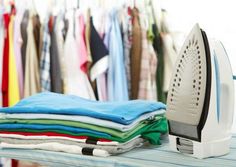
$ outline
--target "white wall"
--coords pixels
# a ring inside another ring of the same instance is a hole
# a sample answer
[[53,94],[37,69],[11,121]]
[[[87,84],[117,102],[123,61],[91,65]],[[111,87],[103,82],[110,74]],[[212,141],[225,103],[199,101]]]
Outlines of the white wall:
[[[220,40],[224,45],[228,54],[231,64],[233,70],[233,74],[236,75],[236,22],[235,18],[236,14],[235,5],[235,0],[162,0],[160,2],[162,7],[168,11],[170,20],[170,27],[172,31],[188,33],[191,29],[194,24],[198,22],[203,30],[207,33],[208,37],[213,37]],[[233,131],[236,132],[236,114],[235,112],[234,120]],[[235,95],[235,105],[236,103],[236,93]],[[235,82],[235,89],[236,87],[236,80]]]

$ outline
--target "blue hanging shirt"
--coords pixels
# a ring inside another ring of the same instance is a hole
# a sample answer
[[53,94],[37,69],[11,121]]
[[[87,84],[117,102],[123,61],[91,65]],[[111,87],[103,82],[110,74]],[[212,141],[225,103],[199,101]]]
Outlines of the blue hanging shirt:
[[108,100],[111,101],[127,101],[129,97],[128,96],[128,92],[127,79],[125,71],[124,60],[123,46],[120,28],[119,23],[117,17],[117,11],[113,10],[110,17],[111,25],[109,43],[109,53],[108,82]]

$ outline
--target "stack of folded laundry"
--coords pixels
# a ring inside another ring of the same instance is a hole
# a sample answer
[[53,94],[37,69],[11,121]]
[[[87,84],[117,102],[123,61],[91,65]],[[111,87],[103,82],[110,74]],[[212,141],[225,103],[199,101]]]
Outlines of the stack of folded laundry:
[[139,147],[148,142],[152,144],[160,144],[160,135],[167,133],[167,121],[165,117],[165,106],[163,103],[137,100],[122,102],[102,102],[87,100],[76,96],[51,93],[40,93],[22,100],[19,103],[12,107],[0,109],[0,148],[32,149],[56,151],[79,154],[101,156],[105,157],[111,155],[126,152],[136,147]]

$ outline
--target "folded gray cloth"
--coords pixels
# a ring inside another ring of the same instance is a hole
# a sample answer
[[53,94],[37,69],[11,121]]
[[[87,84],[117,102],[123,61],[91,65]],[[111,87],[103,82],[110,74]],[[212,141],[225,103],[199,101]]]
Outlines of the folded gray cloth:
[[34,139],[30,140],[11,138],[0,138],[0,142],[2,142],[10,144],[35,144],[52,143],[58,143],[68,145],[74,145],[79,146],[83,148],[85,147],[90,148],[104,150],[108,152],[110,154],[117,154],[129,151],[134,148],[142,146],[145,140],[141,138],[136,138],[129,141],[125,143],[119,143],[121,144],[114,146],[104,145],[97,145],[82,143],[77,142],[73,141],[57,139],[46,139],[48,140],[42,139]]

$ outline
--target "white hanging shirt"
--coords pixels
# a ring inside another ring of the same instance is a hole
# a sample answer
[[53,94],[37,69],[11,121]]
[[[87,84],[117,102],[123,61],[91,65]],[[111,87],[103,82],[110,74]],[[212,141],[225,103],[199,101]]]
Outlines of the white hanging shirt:
[[80,63],[79,44],[77,39],[76,41],[76,37],[78,37],[79,27],[79,21],[78,17],[74,17],[76,16],[76,11],[72,10],[68,11],[66,18],[67,17],[69,24],[67,35],[64,46],[65,70],[64,72],[66,85],[65,92],[66,94],[70,94],[79,96],[88,99],[95,99],[95,96],[89,81],[86,74],[80,69]]

